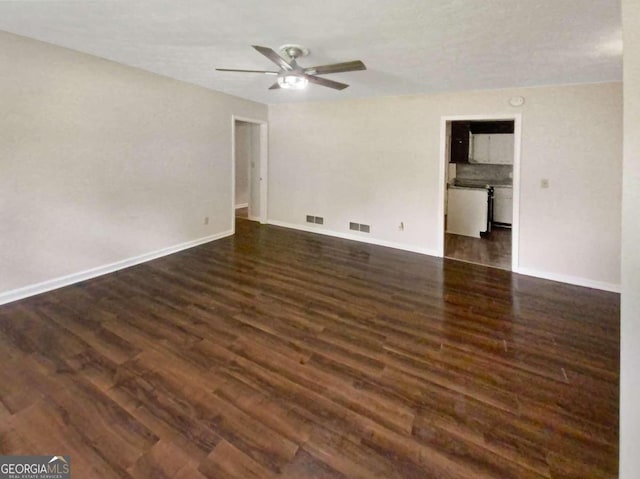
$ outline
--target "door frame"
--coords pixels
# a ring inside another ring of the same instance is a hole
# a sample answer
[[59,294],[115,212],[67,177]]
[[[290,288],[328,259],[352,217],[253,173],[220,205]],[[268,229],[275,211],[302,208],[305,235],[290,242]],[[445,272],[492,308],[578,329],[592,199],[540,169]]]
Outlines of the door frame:
[[445,235],[445,197],[447,190],[445,186],[446,180],[446,171],[448,163],[447,152],[447,123],[455,121],[500,120],[514,121],[514,148],[513,171],[513,210],[512,233],[512,263],[511,268],[512,272],[518,272],[519,264],[520,212],[520,186],[521,164],[522,118],[522,113],[513,113],[497,114],[481,114],[446,116],[441,116],[440,139],[439,193],[438,206],[439,219],[438,224],[438,256],[444,257]]
[[[259,125],[260,131],[259,174],[260,174],[259,187],[259,201],[260,209],[259,214],[250,217],[251,220],[258,221],[262,224],[266,224],[268,218],[267,214],[268,188],[268,124],[266,120],[262,120],[235,115],[231,115],[231,156],[232,160],[231,177],[231,228],[233,233],[235,233],[235,213],[236,151],[236,122],[239,121]],[[249,206],[251,202],[252,186],[251,168],[250,167],[248,172],[249,190]]]

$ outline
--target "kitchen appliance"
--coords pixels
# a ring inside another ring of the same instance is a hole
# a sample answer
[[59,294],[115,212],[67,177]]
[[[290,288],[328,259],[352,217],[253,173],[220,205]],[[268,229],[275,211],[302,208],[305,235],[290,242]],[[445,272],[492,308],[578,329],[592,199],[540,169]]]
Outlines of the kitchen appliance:
[[488,210],[487,219],[487,228],[484,234],[482,232],[481,235],[483,237],[487,235],[491,232],[492,226],[494,219],[494,205],[495,191],[493,186],[487,186],[487,212]]
[[494,203],[493,223],[498,226],[507,227],[511,227],[513,220],[513,191],[511,186],[495,186]]

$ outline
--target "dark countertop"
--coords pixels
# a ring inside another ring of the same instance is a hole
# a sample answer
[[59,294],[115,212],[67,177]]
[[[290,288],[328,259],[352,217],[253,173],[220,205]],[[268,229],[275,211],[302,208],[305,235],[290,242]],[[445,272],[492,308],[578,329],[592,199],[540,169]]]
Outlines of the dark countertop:
[[512,187],[512,182],[494,180],[490,180],[462,179],[456,179],[452,185],[457,187],[480,188],[489,186],[498,187]]
[[487,189],[486,185],[484,186],[463,186],[450,184],[448,187],[450,189],[455,189],[472,190],[487,191]]

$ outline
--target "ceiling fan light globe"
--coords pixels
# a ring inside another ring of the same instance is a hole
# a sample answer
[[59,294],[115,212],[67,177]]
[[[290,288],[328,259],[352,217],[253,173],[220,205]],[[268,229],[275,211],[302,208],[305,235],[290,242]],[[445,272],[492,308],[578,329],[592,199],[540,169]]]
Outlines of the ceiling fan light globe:
[[305,88],[308,84],[308,79],[302,76],[289,74],[285,74],[278,77],[278,83],[281,88],[286,89],[293,89],[300,90]]

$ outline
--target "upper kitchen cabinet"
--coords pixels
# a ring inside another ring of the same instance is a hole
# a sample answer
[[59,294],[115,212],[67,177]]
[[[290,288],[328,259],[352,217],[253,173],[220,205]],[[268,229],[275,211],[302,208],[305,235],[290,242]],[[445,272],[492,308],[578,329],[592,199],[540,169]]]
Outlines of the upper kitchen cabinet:
[[510,120],[484,120],[480,121],[457,121],[451,122],[450,163],[456,163],[509,164],[513,164],[514,132],[514,122]]
[[514,134],[475,134],[471,133],[469,161],[473,163],[494,164],[513,164],[514,146]]
[[514,134],[494,134],[490,136],[490,153],[489,157],[491,163],[504,164],[513,164],[514,150]]
[[491,135],[487,134],[477,134],[471,136],[470,143],[470,158],[471,162],[476,163],[491,163],[490,154],[490,147]]
[[451,123],[451,146],[450,150],[451,152],[450,163],[469,163],[470,133],[470,121],[455,121]]

